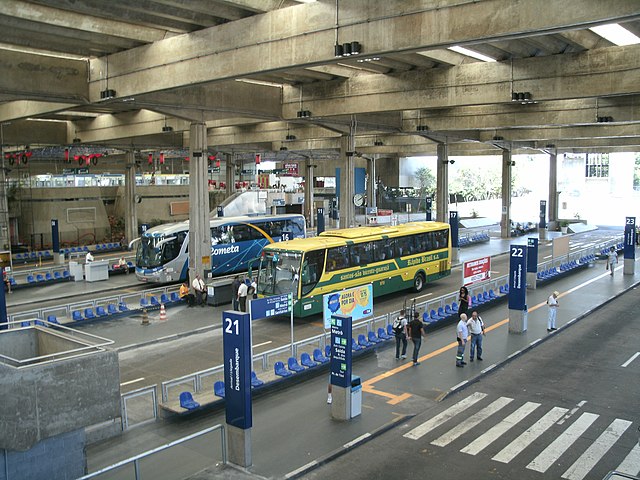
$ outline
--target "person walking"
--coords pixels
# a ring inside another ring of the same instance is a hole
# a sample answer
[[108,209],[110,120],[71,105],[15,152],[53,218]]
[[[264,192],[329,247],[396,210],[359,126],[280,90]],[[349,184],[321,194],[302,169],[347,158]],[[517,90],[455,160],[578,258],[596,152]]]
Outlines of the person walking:
[[468,332],[467,321],[468,320],[467,315],[463,313],[460,315],[460,319],[457,325],[456,334],[458,345],[456,357],[456,367],[463,367],[467,364],[464,361],[464,355],[465,349],[469,334]]
[[483,351],[482,345],[483,341],[483,336],[485,336],[485,328],[483,320],[478,314],[478,312],[474,310],[472,313],[472,317],[468,320],[467,325],[471,335],[470,356],[470,362],[473,362],[477,347],[477,361],[483,361],[482,355]]
[[236,275],[231,285],[232,291],[233,309],[234,311],[238,311],[239,309],[238,290],[241,284],[241,279],[240,275]]
[[[396,351],[395,358],[397,359],[401,358],[406,360],[406,354],[408,342],[407,339],[407,320],[405,314],[405,309],[402,309],[398,317],[393,321],[392,328],[394,332],[396,344]],[[400,346],[402,343],[402,351],[400,354]]]
[[413,345],[413,350],[412,355],[413,365],[416,366],[420,364],[418,360],[419,351],[421,346],[423,336],[426,336],[424,332],[424,323],[420,320],[420,316],[418,312],[415,312],[413,320],[408,324],[409,337],[412,341]]
[[192,283],[193,288],[195,293],[194,295],[196,299],[197,303],[204,307],[206,302],[206,287],[204,281],[197,273]]
[[246,312],[246,306],[248,291],[248,279],[240,283],[238,290],[238,296],[239,308],[241,312]]
[[459,318],[462,314],[467,314],[468,309],[471,305],[471,298],[468,291],[467,287],[463,286],[460,289],[458,300],[459,304],[458,309],[458,314]]
[[607,254],[607,260],[606,269],[610,269],[610,274],[613,278],[614,274],[615,268],[618,262],[618,257],[616,249],[614,246],[611,246],[608,253]]
[[554,291],[549,297],[547,301],[548,309],[548,319],[547,332],[549,332],[557,330],[556,325],[556,320],[558,304],[558,300],[557,299],[559,295],[559,291]]

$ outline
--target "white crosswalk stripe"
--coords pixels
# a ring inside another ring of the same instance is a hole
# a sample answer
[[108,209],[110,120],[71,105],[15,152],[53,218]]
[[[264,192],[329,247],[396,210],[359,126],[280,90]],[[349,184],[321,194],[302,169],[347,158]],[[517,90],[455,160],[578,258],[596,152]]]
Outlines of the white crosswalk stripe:
[[600,415],[589,413],[584,413],[531,462],[527,466],[528,469],[534,470],[543,473],[556,461],[560,458],[560,457],[587,429]]
[[541,405],[538,403],[528,402],[517,410],[461,450],[461,452],[473,455],[475,455],[479,453],[531,413]]
[[[561,469],[572,463],[561,476],[566,480],[583,480],[591,476],[595,467],[600,471],[615,470],[633,476],[640,475],[640,442],[633,445],[616,469],[611,459],[615,457],[617,463],[622,456],[621,447],[612,448],[621,437],[629,438],[632,422],[624,419],[609,419],[610,423],[605,429],[599,414],[587,412],[579,414],[578,410],[586,404],[586,400],[581,402],[573,409],[551,406],[542,409],[542,404],[534,402],[525,402],[517,408],[515,400],[508,397],[499,397],[487,405],[490,398],[486,393],[475,392],[404,434],[405,438],[418,440],[431,433],[431,438],[426,441],[438,447],[448,447],[456,442],[465,445],[459,451],[468,455],[476,455],[484,451],[498,451],[491,459],[497,462],[508,464],[518,456],[530,456],[521,465],[526,465],[526,469],[559,478]],[[445,431],[433,432],[448,422]],[[536,416],[530,415],[539,409],[540,413]],[[512,409],[511,413],[502,413]],[[511,409],[504,408],[511,405]]]
[[420,438],[432,430],[436,428],[465,410],[482,399],[487,396],[487,394],[476,392],[450,407],[444,411],[405,434],[404,437],[416,440]]
[[524,432],[496,455],[491,459],[504,463],[508,463],[519,454],[528,446],[563,416],[569,410],[565,408],[554,407],[536,423]]
[[623,461],[616,469],[617,471],[628,474],[634,476],[640,475],[640,440]]
[[629,420],[615,419],[609,426],[561,477],[570,480],[582,480],[616,442],[625,431],[632,423]]
[[511,398],[501,397],[478,412],[465,419],[465,420],[449,431],[431,443],[437,446],[445,446],[458,438],[462,435],[470,430],[481,422],[500,410],[514,400]]

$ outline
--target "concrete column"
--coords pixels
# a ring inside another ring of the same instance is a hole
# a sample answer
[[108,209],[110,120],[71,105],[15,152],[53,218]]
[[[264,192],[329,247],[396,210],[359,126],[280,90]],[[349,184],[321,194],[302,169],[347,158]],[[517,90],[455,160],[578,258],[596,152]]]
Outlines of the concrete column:
[[340,144],[341,165],[340,174],[340,187],[339,210],[340,217],[339,224],[340,228],[348,228],[355,226],[355,209],[353,204],[354,188],[355,190],[354,179],[354,161],[353,152],[355,151],[354,136],[350,134],[342,136]]
[[127,151],[125,158],[126,169],[125,172],[125,196],[124,200],[125,206],[125,229],[126,243],[130,242],[139,236],[138,233],[137,206],[135,190],[136,185],[135,178],[136,169],[135,160],[135,155],[134,151]]
[[377,207],[376,192],[376,155],[373,155],[371,159],[369,160],[367,166],[368,166],[367,201],[367,207]]
[[225,174],[226,188],[226,193],[227,197],[231,196],[234,190],[235,176],[235,165],[232,154],[225,154],[226,166]]
[[227,437],[228,461],[241,467],[248,467],[252,466],[252,428],[242,429],[226,423]]
[[436,193],[436,221],[441,222],[448,222],[448,205],[449,201],[448,182],[448,168],[449,164],[448,155],[448,145],[444,143],[439,143],[437,146]]
[[510,238],[510,208],[512,191],[511,190],[511,178],[512,162],[511,151],[504,149],[502,152],[502,202],[501,225],[501,238]]
[[198,273],[204,278],[204,270],[210,270],[211,242],[209,210],[210,212],[207,179],[207,160],[206,151],[207,147],[206,124],[202,123],[191,123],[190,130],[189,203],[189,271],[191,281]]
[[351,419],[351,391],[350,387],[340,387],[332,384],[332,396],[331,415],[333,419],[343,421]]
[[315,226],[316,221],[315,216],[316,214],[314,204],[314,165],[311,158],[307,158],[305,165],[306,166],[304,198],[305,206],[305,215],[307,219],[307,227],[312,228]]
[[558,220],[558,195],[559,193],[557,189],[557,152],[549,155],[549,187],[548,210],[548,222],[546,223],[555,222],[549,227],[553,228],[556,224]]

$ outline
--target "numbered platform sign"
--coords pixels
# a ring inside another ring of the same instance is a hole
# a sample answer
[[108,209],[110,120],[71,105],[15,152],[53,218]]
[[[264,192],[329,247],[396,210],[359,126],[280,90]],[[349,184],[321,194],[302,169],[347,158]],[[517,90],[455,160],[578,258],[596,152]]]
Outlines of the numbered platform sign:
[[510,245],[509,285],[508,304],[510,310],[518,310],[522,311],[526,310],[526,278],[527,256],[527,245]]
[[625,225],[624,244],[624,258],[634,260],[635,258],[635,246],[636,224],[636,217],[626,217]]
[[242,429],[252,428],[251,381],[251,324],[249,314],[235,311],[224,311],[222,315],[224,375],[225,391],[226,423]]

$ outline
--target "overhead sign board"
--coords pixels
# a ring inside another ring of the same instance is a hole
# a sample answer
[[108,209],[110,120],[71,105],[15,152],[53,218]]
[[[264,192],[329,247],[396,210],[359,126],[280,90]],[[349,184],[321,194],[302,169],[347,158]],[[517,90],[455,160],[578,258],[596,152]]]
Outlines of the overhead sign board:
[[467,286],[476,283],[491,279],[490,271],[491,267],[491,257],[489,256],[484,257],[468,261],[463,263],[463,285]]
[[323,296],[323,312],[324,324],[326,329],[330,329],[331,316],[336,315],[351,316],[354,322],[373,315],[373,289],[372,284],[367,284],[338,292],[327,294]]
[[290,294],[286,294],[256,299],[254,299],[249,302],[249,308],[252,320],[290,314],[292,307],[292,295]]

